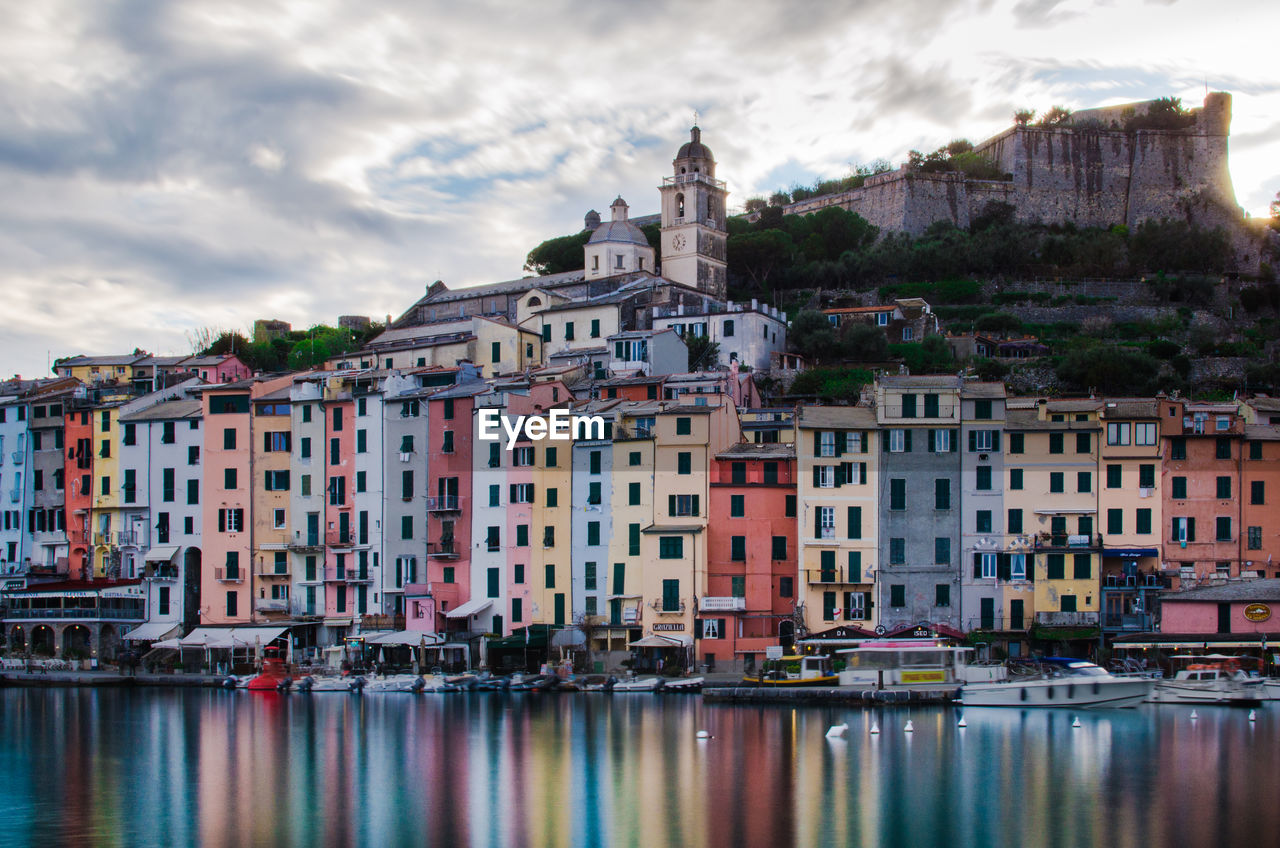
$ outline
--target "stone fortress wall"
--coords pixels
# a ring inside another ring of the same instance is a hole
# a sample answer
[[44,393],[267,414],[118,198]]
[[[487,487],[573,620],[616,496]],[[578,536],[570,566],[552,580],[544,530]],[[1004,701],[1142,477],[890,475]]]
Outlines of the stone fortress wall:
[[1007,181],[972,180],[959,173],[920,173],[907,166],[868,178],[862,187],[837,194],[811,198],[783,207],[786,214],[807,214],[833,204],[855,212],[882,229],[918,235],[935,222],[948,221],[964,229],[992,201],[1011,204],[1020,222],[1071,223],[1081,227],[1135,226],[1143,221],[1166,218],[1184,219],[1199,226],[1226,228],[1231,235],[1240,270],[1256,269],[1260,256],[1259,240],[1248,232],[1230,180],[1227,158],[1232,95],[1213,91],[1195,113],[1195,124],[1183,130],[1124,130],[1123,122],[1128,110],[1143,111],[1148,103],[1084,110],[1072,114],[1071,124],[1052,127],[1014,126],[974,147],[1013,178]]

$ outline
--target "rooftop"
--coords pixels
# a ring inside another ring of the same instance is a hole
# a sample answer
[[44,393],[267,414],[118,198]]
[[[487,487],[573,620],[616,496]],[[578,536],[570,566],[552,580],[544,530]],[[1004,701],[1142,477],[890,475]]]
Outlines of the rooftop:
[[817,429],[842,429],[846,428],[863,429],[873,429],[877,427],[875,412],[872,408],[865,406],[813,406],[807,405],[800,408],[799,413],[798,426],[802,428]]
[[716,458],[729,460],[740,459],[758,459],[783,460],[795,458],[795,450],[793,445],[781,443],[766,443],[758,444],[746,442],[734,445],[724,451],[716,454]]
[[1233,601],[1246,602],[1273,602],[1280,601],[1280,579],[1255,579],[1228,582],[1223,584],[1161,594],[1161,603],[1186,601],[1221,602]]

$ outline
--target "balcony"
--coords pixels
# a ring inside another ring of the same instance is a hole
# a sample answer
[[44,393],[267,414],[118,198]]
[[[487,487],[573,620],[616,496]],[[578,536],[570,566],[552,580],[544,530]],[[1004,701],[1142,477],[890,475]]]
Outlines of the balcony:
[[[704,173],[699,172],[697,173],[688,173],[670,176],[663,178],[663,185],[679,186],[686,185],[691,185],[697,183],[702,183],[712,187],[721,189],[725,188],[725,183],[710,176]],[[687,219],[676,219],[677,223]],[[691,217],[686,220],[693,221]]]
[[432,542],[428,543],[428,556],[437,559],[457,559],[459,555],[456,543],[451,539],[438,542]]
[[24,463],[25,455],[25,451],[13,451],[11,455],[13,464],[19,466]]
[[244,574],[243,570],[239,569],[217,568],[214,571],[214,576],[216,581],[228,583],[242,583]]
[[361,616],[361,630],[393,630],[400,631],[405,629],[405,615],[382,615],[372,614]]
[[1098,627],[1100,616],[1098,612],[1054,612],[1044,611],[1036,613],[1036,623],[1041,626],[1052,627]]
[[11,489],[9,492],[9,498],[12,503],[18,503],[21,499],[22,491],[18,489]]
[[[923,404],[918,404],[914,410],[907,410],[901,405],[886,405],[882,407],[884,418],[911,421],[919,420],[923,422],[942,421],[952,421],[955,413],[955,406],[951,404],[939,404],[936,412],[930,409],[927,415]],[[992,428],[1000,426],[992,421]],[[904,411],[908,411],[912,414],[904,415]]]
[[323,546],[318,535],[309,534],[304,537],[301,531],[295,531],[293,540],[289,542],[287,547],[292,551],[303,553],[317,553],[321,552]]
[[325,542],[328,547],[349,547],[355,545],[355,535],[352,530],[328,530],[325,535]]
[[746,612],[746,599],[742,597],[728,596],[730,597],[701,597],[699,603],[700,612]]
[[346,569],[344,579],[348,583],[367,583],[372,582],[373,578],[368,570],[350,569]]
[[119,531],[116,535],[116,544],[122,547],[139,547],[145,545],[145,535],[131,531]]
[[1151,614],[1141,613],[1132,613],[1126,614],[1108,613],[1103,616],[1102,625],[1104,629],[1131,632],[1152,632],[1154,628],[1154,618]]
[[282,569],[278,568],[274,562],[272,563],[265,563],[259,567],[256,573],[261,577],[268,578],[286,578],[290,577],[291,571],[287,565]]
[[1162,576],[1152,573],[1141,573],[1139,574],[1127,575],[1109,574],[1104,576],[1103,589],[1168,589],[1168,583]]
[[289,613],[289,601],[285,599],[257,598],[254,602],[254,608],[256,612],[277,613]]
[[456,495],[447,495],[443,496],[427,497],[427,512],[453,512],[460,511],[460,498]]
[[83,607],[51,608],[12,608],[8,610],[6,617],[12,619],[101,619],[142,621],[146,616],[144,610],[140,607],[133,609]]
[[1042,532],[1035,535],[1035,550],[1089,550],[1101,548],[1103,543],[1100,534],[1088,535]]
[[977,616],[965,619],[962,623],[962,629],[967,632],[976,630],[993,631],[1025,631],[1029,623],[1029,616],[1016,618],[994,615],[992,616]]
[[113,537],[110,532],[99,532],[93,534],[93,545],[96,547],[107,547],[112,545]]

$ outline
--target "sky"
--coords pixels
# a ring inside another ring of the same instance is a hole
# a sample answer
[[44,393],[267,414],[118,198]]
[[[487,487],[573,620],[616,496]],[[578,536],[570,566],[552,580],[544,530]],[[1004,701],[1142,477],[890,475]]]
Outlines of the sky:
[[1172,95],[1198,106],[1207,88],[1234,94],[1230,165],[1238,202],[1251,214],[1264,216],[1280,188],[1280,64],[1274,60],[1280,3],[1257,0],[1110,0],[828,0],[821,2],[554,0],[502,3],[112,0],[5,0],[0,48],[0,375],[46,376],[52,359],[79,353],[188,353],[199,328],[249,330],[255,318],[279,318],[300,329],[345,315],[399,316],[438,278],[453,288],[520,277],[527,251],[546,238],[579,231],[588,208],[603,213],[620,193],[636,215],[657,212],[659,183],[696,115],[735,206],[751,196],[846,173],[879,157],[899,165],[910,149],[931,150],[957,137],[977,141],[1008,127],[1015,109],[1082,108]]

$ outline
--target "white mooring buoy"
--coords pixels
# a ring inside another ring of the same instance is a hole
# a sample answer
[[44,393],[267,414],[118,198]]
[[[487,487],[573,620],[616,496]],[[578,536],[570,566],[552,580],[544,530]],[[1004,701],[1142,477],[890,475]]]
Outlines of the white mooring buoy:
[[843,737],[848,729],[848,723],[843,723],[841,724],[831,726],[825,734],[827,738],[838,738]]
[[1078,717],[1074,718],[1071,726],[1074,728],[1078,728],[1081,727],[1081,723]]
[[880,729],[878,726],[878,724],[873,721],[872,727],[869,732],[873,735],[877,735],[880,733]]
[[1196,720],[1199,718],[1197,710],[1196,712],[1194,709],[1190,717],[1191,720]]
[[910,733],[914,731],[913,723],[909,719],[904,727],[904,732]]
[[967,723],[962,715],[957,724],[957,727],[962,728],[967,727]]
[[1248,715],[1248,721],[1252,722],[1256,722],[1256,711],[1251,709]]

